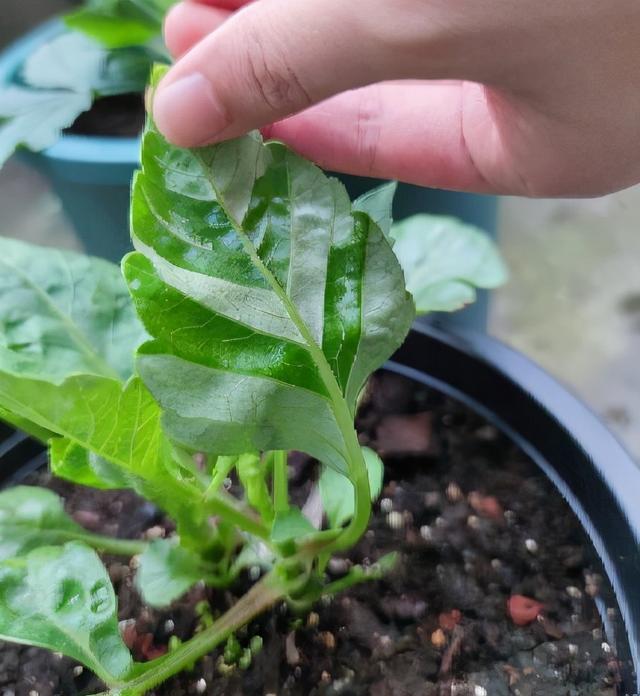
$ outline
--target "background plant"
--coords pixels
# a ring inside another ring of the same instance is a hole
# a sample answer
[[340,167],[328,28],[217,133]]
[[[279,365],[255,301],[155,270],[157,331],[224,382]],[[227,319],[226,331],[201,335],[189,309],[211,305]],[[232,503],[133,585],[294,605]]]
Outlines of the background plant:
[[143,92],[154,62],[168,62],[169,58],[161,37],[162,21],[173,0],[86,0],[83,7],[63,17],[65,27],[53,39],[37,48],[27,59],[12,83],[0,87],[0,167],[19,145],[38,152],[55,143],[65,128],[70,127],[81,113],[88,110],[97,98]]
[[[390,210],[395,185],[389,183],[351,203],[342,185],[276,142],[264,143],[258,134],[199,150],[181,150],[168,144],[150,122],[143,136],[142,169],[135,178],[132,195],[132,236],[136,251],[124,258],[122,272],[107,262],[70,253],[46,251],[4,238],[0,258],[0,415],[48,444],[54,474],[96,488],[132,488],[175,519],[177,535],[152,542],[111,539],[87,532],[66,516],[61,502],[52,492],[23,486],[0,493],[0,635],[11,640],[44,646],[74,657],[97,673],[112,694],[142,694],[226,640],[229,655],[248,662],[251,649],[235,645],[232,633],[281,598],[302,610],[320,597],[381,574],[394,560],[386,557],[370,568],[355,567],[341,580],[328,583],[324,571],[332,555],[350,548],[367,528],[372,500],[380,492],[383,464],[375,453],[360,446],[353,424],[359,398],[369,376],[400,346],[415,316],[414,296],[421,312],[457,307],[472,298],[474,285],[491,286],[504,280],[504,268],[495,250],[479,231],[448,220],[420,216],[392,227]],[[217,588],[230,585],[246,567],[260,570],[261,579],[229,612],[163,657],[143,664],[133,662],[117,630],[115,594],[96,551],[139,556],[138,586],[149,605],[164,607],[199,580]],[[324,514],[307,516],[289,500],[287,458],[289,450],[302,450],[322,462],[318,486]],[[241,493],[231,496],[224,482],[235,480]]]

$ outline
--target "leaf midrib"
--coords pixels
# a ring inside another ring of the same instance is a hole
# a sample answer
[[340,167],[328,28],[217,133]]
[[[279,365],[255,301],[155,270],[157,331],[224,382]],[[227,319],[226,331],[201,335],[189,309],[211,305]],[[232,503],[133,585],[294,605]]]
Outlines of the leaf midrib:
[[355,434],[351,414],[336,378],[322,350],[317,344],[295,306],[275,277],[258,256],[257,251],[240,223],[234,217],[228,209],[214,179],[209,173],[209,168],[196,149],[194,153],[200,164],[205,176],[211,185],[217,200],[241,240],[244,247],[254,264],[263,275],[270,286],[284,306],[294,324],[307,343],[310,354],[317,366],[321,377],[327,388],[333,413],[344,441],[347,457],[346,463],[349,471],[358,466],[361,457],[359,443]]
[[292,321],[304,339],[329,393],[332,404],[336,406],[343,401],[342,395],[334,375],[321,349],[315,341],[302,317],[298,313],[297,309],[271,271],[266,267],[244,229],[228,209],[219,191],[214,178],[209,175],[209,168],[196,150],[195,154],[216,195],[216,199],[238,235],[246,251],[255,265],[284,306]]

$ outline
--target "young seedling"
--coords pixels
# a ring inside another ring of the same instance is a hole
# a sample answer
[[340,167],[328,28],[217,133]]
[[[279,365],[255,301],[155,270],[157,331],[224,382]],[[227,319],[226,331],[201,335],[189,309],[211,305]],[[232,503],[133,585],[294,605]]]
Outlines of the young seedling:
[[[382,481],[382,463],[374,451],[361,447],[353,424],[360,395],[369,377],[401,344],[415,316],[415,296],[422,312],[459,306],[472,298],[474,285],[493,286],[503,281],[504,270],[496,251],[480,232],[449,220],[421,217],[391,227],[392,185],[386,185],[352,203],[342,185],[277,142],[263,142],[258,134],[199,150],[182,150],[168,144],[150,121],[143,136],[142,163],[132,190],[132,238],[136,250],[123,259],[122,272],[106,262],[69,253],[46,251],[4,238],[0,245],[0,415],[49,445],[52,472],[61,477],[97,488],[132,488],[174,518],[179,534],[152,542],[112,540],[86,532],[68,518],[53,493],[23,486],[0,494],[0,634],[7,639],[46,647],[74,657],[99,675],[111,695],[135,696],[146,692],[224,643],[223,665],[248,669],[259,643],[239,644],[233,634],[279,600],[305,609],[322,596],[380,576],[394,561],[387,556],[368,568],[355,566],[339,581],[329,582],[324,570],[332,556],[353,546],[365,531]],[[114,593],[95,550],[139,556],[137,584],[148,605],[166,606],[198,582],[226,588],[245,570],[257,582],[231,609],[161,657],[145,663],[134,663],[118,632]],[[307,517],[288,495],[288,452],[303,451],[322,463],[318,489],[325,515]]]

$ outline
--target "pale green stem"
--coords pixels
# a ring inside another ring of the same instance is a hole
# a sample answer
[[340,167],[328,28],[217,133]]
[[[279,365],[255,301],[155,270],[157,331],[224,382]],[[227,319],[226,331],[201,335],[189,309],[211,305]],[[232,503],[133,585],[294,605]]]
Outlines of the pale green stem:
[[129,557],[141,554],[147,549],[148,543],[144,541],[140,540],[116,539],[88,532],[69,532],[64,535],[70,540],[80,541],[85,543],[95,549],[110,554]]
[[260,521],[258,517],[253,515],[242,507],[242,505],[229,496],[224,496],[220,493],[216,493],[214,497],[208,498],[205,502],[206,509],[210,514],[219,516],[226,521],[236,525],[240,529],[253,535],[265,541],[269,539],[269,529]]
[[205,473],[199,470],[193,457],[190,453],[178,447],[173,447],[173,455],[181,466],[191,474],[200,485],[203,488],[208,485],[208,478]]
[[288,461],[287,452],[283,450],[273,452],[273,492],[274,508],[276,513],[285,512],[289,509],[288,488]]
[[210,482],[205,492],[205,499],[213,498],[218,491],[223,487],[225,481],[233,469],[237,461],[238,457],[236,456],[219,456],[215,464],[213,474]]
[[174,675],[184,670],[218,646],[232,634],[255,618],[285,596],[285,592],[274,580],[273,576],[269,575],[257,584],[209,628],[199,633],[170,653],[165,656],[145,665],[145,670],[127,683],[108,692],[109,696],[140,696]]

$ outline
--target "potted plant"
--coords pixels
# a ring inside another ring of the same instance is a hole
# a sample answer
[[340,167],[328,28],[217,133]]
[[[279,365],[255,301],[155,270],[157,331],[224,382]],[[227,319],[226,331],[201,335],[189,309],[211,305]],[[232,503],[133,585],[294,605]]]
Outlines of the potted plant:
[[[89,253],[117,261],[130,247],[128,229],[129,183],[139,160],[139,132],[143,119],[142,92],[152,60],[168,60],[161,39],[162,17],[174,0],[88,0],[83,8],[59,21],[49,22],[19,41],[0,56],[0,120],[17,112],[16,89],[24,90],[34,109],[24,119],[24,127],[0,128],[0,165],[20,143],[40,152],[28,159],[49,177],[79,237]],[[453,216],[496,237],[496,198],[489,196],[431,190],[400,183],[395,199],[394,214],[398,220],[423,212]],[[487,324],[487,293],[481,292],[475,305],[455,314],[452,323],[482,328]],[[363,177],[341,176],[353,199],[374,187],[376,182]],[[56,93],[57,108],[52,109],[43,92],[52,88],[66,90]],[[34,130],[32,113],[40,125]],[[78,70],[70,72],[69,65]]]
[[[47,647],[76,661],[61,680],[69,689],[99,689],[98,678],[113,696],[152,693],[389,693],[412,692],[487,695],[499,677],[475,661],[461,683],[453,668],[474,634],[479,658],[483,637],[502,656],[501,627],[514,626],[508,661],[496,665],[501,683],[584,683],[584,694],[613,694],[619,664],[596,621],[594,605],[573,582],[587,568],[572,532],[540,550],[544,539],[521,538],[532,516],[543,534],[556,519],[566,526],[547,487],[532,484],[506,442],[448,402],[429,402],[417,353],[428,347],[429,370],[465,348],[431,334],[414,333],[397,359],[412,383],[366,386],[370,376],[404,341],[416,312],[455,306],[477,283],[491,284],[503,277],[503,266],[488,241],[474,230],[428,219],[391,224],[390,184],[351,202],[341,184],[281,146],[254,135],[190,152],[170,146],[149,122],[143,138],[142,167],[132,186],[132,235],[136,250],[122,261],[124,280],[109,262],[68,253],[43,254],[17,241],[3,240],[1,285],[0,412],[4,420],[48,444],[52,473],[87,488],[73,489],[84,507],[98,488],[111,506],[111,525],[138,524],[137,533],[112,537],[95,528],[96,515],[85,509],[71,519],[52,489],[21,485],[0,494],[0,635],[17,643]],[[459,396],[465,386],[473,400],[481,386],[495,391],[484,412],[511,434],[529,423],[490,406],[521,393],[486,358],[471,351],[478,381],[465,384],[463,368],[441,387]],[[499,442],[501,467],[482,471],[475,490],[464,490],[478,454],[446,430],[461,417],[473,442]],[[428,429],[441,435],[441,467],[449,481],[444,496],[412,455],[438,456]],[[522,509],[505,511],[481,480],[497,485],[508,474],[512,490],[525,489]],[[627,542],[638,530],[623,516],[630,502],[624,493],[602,488]],[[600,551],[616,588],[635,576],[632,564],[617,559],[614,545]],[[629,632],[638,625],[632,600],[619,603]],[[590,574],[588,595],[603,601],[604,578]],[[429,588],[432,578],[449,593],[440,607]],[[119,492],[124,488],[154,502],[152,509]],[[119,625],[113,583],[117,585],[125,620]],[[564,430],[546,416],[547,433],[559,437]],[[392,465],[384,489],[381,453]],[[370,531],[372,504],[382,493]],[[624,660],[624,634],[616,648]],[[556,577],[542,588],[534,580]],[[634,476],[623,457],[624,476]]]
[[144,118],[143,92],[153,61],[169,61],[161,37],[162,18],[172,2],[166,0],[88,0],[82,7],[59,20],[48,21],[0,54],[0,165],[18,148],[22,148],[27,159],[48,177],[79,237],[90,252],[111,259],[119,258],[129,247],[127,224],[130,179],[138,161],[139,134]]

